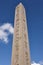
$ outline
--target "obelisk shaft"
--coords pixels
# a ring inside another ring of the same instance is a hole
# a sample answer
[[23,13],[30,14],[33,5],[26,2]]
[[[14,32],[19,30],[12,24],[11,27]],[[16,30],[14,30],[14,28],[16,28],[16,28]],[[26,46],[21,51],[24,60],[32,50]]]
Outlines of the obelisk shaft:
[[30,65],[30,55],[29,44],[28,35],[27,26],[26,15],[24,6],[20,3],[16,8],[15,10],[15,14],[14,27],[14,35],[12,49],[12,64],[10,65]]

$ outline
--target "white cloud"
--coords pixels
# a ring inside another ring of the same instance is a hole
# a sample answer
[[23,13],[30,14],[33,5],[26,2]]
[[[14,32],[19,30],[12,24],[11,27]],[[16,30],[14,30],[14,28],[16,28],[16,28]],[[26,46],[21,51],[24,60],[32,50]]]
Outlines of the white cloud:
[[0,25],[0,29],[4,30],[8,30],[12,35],[13,31],[13,28],[11,24],[10,23],[6,23],[8,24],[5,24],[1,26]]
[[[0,40],[4,41],[4,42],[8,43],[8,36],[9,34],[13,34],[13,28],[12,25],[9,23],[3,24],[2,26],[0,26]],[[5,31],[6,29],[7,31]],[[8,31],[8,32],[7,32]]]
[[2,40],[6,42],[8,42],[7,38],[8,34],[2,30],[0,30],[0,40]]
[[33,61],[31,64],[32,65],[42,65],[39,63],[37,63]]

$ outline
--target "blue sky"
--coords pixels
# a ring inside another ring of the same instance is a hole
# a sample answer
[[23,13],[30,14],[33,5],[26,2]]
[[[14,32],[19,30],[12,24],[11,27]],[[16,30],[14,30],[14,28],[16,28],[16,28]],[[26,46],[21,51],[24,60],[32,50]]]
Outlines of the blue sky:
[[27,23],[28,29],[29,39],[30,43],[30,47],[31,61],[31,65],[43,65],[43,0],[0,0],[0,65],[11,65],[11,61],[12,47],[13,35],[14,21],[15,9],[17,5],[21,2],[22,2],[26,10]]

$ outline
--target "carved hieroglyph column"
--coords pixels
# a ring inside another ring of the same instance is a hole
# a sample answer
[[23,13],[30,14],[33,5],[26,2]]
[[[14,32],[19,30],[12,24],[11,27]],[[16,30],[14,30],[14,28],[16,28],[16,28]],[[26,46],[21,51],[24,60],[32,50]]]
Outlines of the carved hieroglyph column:
[[26,15],[24,6],[23,6],[21,2],[16,8],[15,10],[15,14],[14,27],[14,35],[13,39],[12,52],[12,56],[11,65],[30,65],[30,56],[29,43],[28,35],[27,26]]

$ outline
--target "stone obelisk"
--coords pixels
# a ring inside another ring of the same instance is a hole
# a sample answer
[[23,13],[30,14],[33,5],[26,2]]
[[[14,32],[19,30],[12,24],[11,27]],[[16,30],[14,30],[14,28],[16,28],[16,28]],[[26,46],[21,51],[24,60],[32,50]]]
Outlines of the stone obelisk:
[[30,52],[29,48],[30,50],[29,45],[28,32],[27,27],[26,14],[24,6],[23,6],[21,2],[16,8],[15,10],[15,14],[14,25],[14,34],[13,39],[12,52],[12,60],[11,65],[30,65]]

